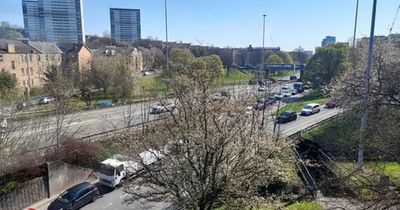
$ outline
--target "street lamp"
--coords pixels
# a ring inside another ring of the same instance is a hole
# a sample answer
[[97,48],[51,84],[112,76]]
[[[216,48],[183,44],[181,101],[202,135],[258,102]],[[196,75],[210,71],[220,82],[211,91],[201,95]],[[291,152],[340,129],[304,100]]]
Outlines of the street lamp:
[[373,3],[372,18],[371,23],[371,27],[369,43],[368,55],[368,59],[367,66],[365,71],[364,84],[365,88],[363,94],[363,101],[362,105],[363,111],[361,120],[360,131],[359,148],[358,153],[357,168],[358,170],[362,170],[364,163],[364,148],[367,129],[368,123],[368,104],[370,89],[370,81],[371,75],[372,61],[374,42],[375,19],[376,15],[377,0],[374,0]]
[[168,15],[167,10],[167,0],[164,0],[165,18],[165,24],[166,46],[166,68],[168,71],[169,67],[169,52],[168,35],[168,18],[167,13]]

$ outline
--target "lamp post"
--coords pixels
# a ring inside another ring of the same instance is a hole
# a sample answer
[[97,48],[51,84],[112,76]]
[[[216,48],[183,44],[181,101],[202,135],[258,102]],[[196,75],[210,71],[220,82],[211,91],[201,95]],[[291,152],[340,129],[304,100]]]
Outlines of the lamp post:
[[168,35],[168,21],[167,4],[167,0],[164,0],[164,4],[165,20],[165,24],[166,46],[166,69],[169,70],[169,52]]
[[[263,33],[262,50],[262,65],[260,74],[261,80],[262,81],[264,80],[265,68],[265,24],[266,16],[267,15],[263,14]],[[261,126],[264,127],[265,121],[265,105],[266,101],[264,101],[263,108],[263,113]],[[265,97],[265,94],[264,95]]]
[[368,105],[370,89],[370,81],[371,75],[372,61],[374,42],[375,19],[376,15],[377,0],[374,0],[373,3],[372,18],[371,23],[371,27],[369,43],[368,55],[368,59],[367,66],[365,71],[364,84],[363,101],[362,105],[363,111],[361,119],[360,130],[359,148],[358,152],[357,167],[358,170],[362,170],[364,163],[364,148],[367,129],[368,123]]
[[354,56],[356,44],[356,36],[357,30],[358,14],[359,4],[359,0],[357,0],[356,6],[355,17],[354,30],[353,37],[353,41],[352,46],[353,56]]

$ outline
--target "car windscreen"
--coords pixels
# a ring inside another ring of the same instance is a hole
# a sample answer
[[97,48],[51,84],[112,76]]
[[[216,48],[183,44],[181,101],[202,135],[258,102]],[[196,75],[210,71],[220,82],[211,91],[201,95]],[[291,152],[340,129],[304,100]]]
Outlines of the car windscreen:
[[58,198],[58,200],[64,203],[67,203],[73,200],[74,198],[74,193],[69,191],[66,191],[62,193]]
[[114,176],[114,174],[115,168],[111,166],[106,165],[102,165],[100,168],[100,173],[103,174],[107,175],[108,176]]
[[283,115],[281,116],[283,116],[287,117],[291,115],[291,112],[285,112],[281,114]]
[[312,106],[308,105],[304,106],[304,109],[312,109]]

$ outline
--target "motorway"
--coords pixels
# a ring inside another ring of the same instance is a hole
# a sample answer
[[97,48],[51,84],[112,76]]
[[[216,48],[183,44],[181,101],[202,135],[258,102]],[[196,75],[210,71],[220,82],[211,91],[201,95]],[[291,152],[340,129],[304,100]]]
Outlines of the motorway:
[[[24,125],[17,124],[13,127],[18,127],[18,131],[13,132],[10,139],[15,139],[23,137],[26,142],[27,147],[31,149],[39,148],[49,146],[56,142],[49,142],[49,141],[58,128],[63,134],[79,138],[123,128],[154,120],[158,116],[149,114],[149,108],[157,103],[157,101],[151,101],[134,104],[113,107],[70,114],[63,116],[62,120],[54,116],[43,119],[24,122]],[[229,91],[234,96],[253,94],[256,92],[257,86],[242,85],[238,86],[220,88],[219,91]],[[62,126],[57,126],[57,121],[62,122]],[[175,101],[172,99],[168,99],[168,101]]]
[[[111,190],[103,186],[97,185],[102,193],[102,197],[95,202],[88,205],[81,209],[84,210],[102,209],[123,210],[144,210],[148,209],[157,210],[166,209],[170,206],[166,203],[155,203],[137,202],[130,204],[125,204],[123,199],[130,198],[128,194],[124,193],[122,189]],[[338,114],[341,111],[338,109],[328,109],[322,108],[320,113],[315,114],[310,116],[299,116],[297,120],[295,121],[280,125],[278,128],[280,132],[283,137],[289,136],[301,131],[307,128],[311,125],[316,124]],[[269,122],[266,128],[271,132],[273,128],[273,123]]]

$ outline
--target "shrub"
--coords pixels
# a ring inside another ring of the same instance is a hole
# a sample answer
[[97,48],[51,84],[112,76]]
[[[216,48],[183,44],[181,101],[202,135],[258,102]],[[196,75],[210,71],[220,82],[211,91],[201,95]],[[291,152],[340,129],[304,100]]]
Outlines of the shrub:
[[63,142],[61,148],[60,147],[61,151],[57,154],[61,154],[61,159],[65,162],[76,165],[85,166],[92,166],[98,162],[100,158],[100,156],[99,151],[97,146],[91,143],[85,142],[81,140],[75,139],[71,139]]

